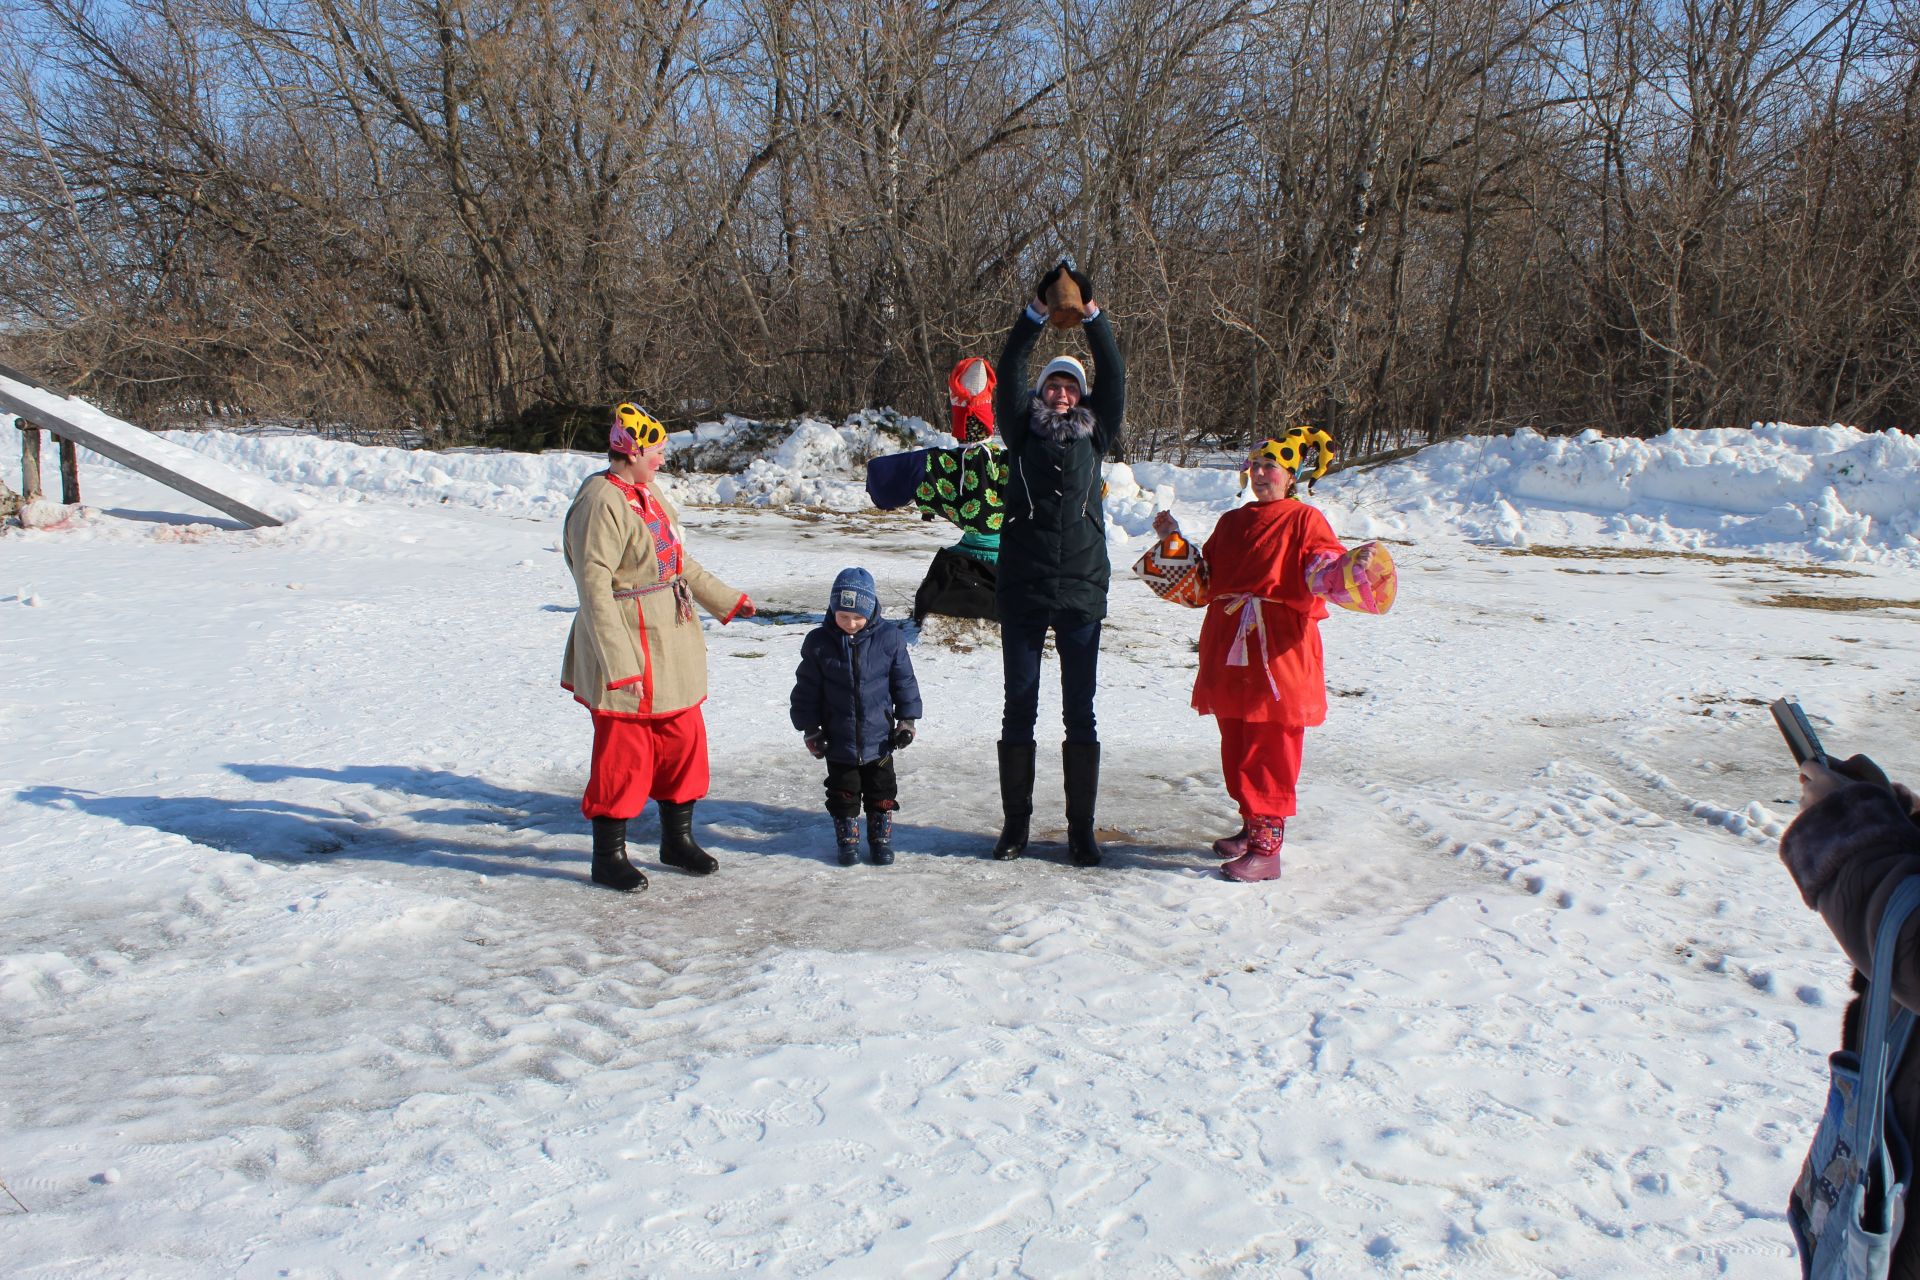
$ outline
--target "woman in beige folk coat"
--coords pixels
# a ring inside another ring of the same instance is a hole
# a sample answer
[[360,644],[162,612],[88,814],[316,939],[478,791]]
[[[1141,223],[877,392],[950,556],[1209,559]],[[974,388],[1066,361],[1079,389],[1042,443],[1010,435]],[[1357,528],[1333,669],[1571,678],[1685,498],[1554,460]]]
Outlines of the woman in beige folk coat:
[[660,810],[662,863],[700,875],[715,871],[718,863],[692,839],[692,810],[709,786],[706,732],[701,704],[708,693],[704,636],[693,607],[696,601],[723,623],[755,613],[751,600],[700,566],[685,550],[677,513],[653,484],[664,457],[667,432],[658,421],[635,405],[619,404],[609,438],[609,468],[586,479],[564,519],[564,555],[578,589],[579,606],[563,658],[562,685],[591,711],[594,729],[590,776],[581,805],[593,828],[592,880],[623,892],[646,888],[647,879],[626,857],[626,827],[652,797]]

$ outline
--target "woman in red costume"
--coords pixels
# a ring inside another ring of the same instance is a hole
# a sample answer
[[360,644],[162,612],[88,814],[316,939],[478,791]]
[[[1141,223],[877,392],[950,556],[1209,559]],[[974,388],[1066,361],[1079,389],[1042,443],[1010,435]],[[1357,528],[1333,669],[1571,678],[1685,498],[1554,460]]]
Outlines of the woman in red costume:
[[[1377,588],[1365,576],[1381,553],[1371,544],[1348,554],[1319,509],[1290,499],[1309,446],[1326,447],[1324,433],[1296,430],[1283,439],[1264,441],[1246,461],[1254,502],[1223,515],[1202,550],[1207,572],[1207,611],[1200,636],[1199,671],[1191,698],[1195,710],[1218,719],[1224,780],[1243,817],[1242,830],[1213,844],[1228,879],[1250,882],[1279,878],[1285,820],[1294,814],[1305,729],[1325,722],[1327,703],[1319,620],[1327,616],[1326,598],[1366,612],[1383,612],[1392,599],[1390,561]],[[1178,531],[1170,514],[1161,512],[1153,525],[1162,536]],[[1356,599],[1350,566],[1358,565],[1364,599]]]

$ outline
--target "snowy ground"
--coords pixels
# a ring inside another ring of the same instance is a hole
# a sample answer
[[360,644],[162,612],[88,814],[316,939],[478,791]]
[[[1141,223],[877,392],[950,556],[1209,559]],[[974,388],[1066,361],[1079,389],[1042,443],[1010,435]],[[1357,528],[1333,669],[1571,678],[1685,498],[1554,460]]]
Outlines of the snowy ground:
[[[1911,510],[1920,450],[1910,437],[1773,427],[1643,442],[1468,441],[1323,484],[1318,498],[1342,534],[1395,538],[1401,600],[1384,619],[1339,613],[1325,625],[1333,715],[1309,740],[1303,796],[1279,886],[1224,883],[1203,845],[1232,826],[1211,724],[1186,708],[1199,616],[1158,603],[1124,573],[1159,494],[1199,533],[1231,502],[1232,476],[1145,466],[1113,476],[1115,579],[1100,690],[1109,866],[1064,865],[1057,754],[1042,750],[1036,855],[993,864],[998,642],[931,628],[914,650],[928,714],[901,766],[900,862],[890,869],[836,867],[817,774],[784,712],[797,646],[837,568],[866,564],[897,615],[949,530],[869,510],[823,436],[747,478],[690,477],[688,517],[692,552],[769,612],[710,634],[714,789],[697,816],[722,873],[697,881],[648,863],[653,889],[629,898],[590,887],[578,804],[588,719],[554,684],[573,605],[555,519],[590,458],[402,454],[279,436],[189,437],[196,447],[297,490],[308,512],[282,529],[246,531],[114,466],[87,463],[89,513],[0,539],[0,1149],[0,1254],[7,1276],[521,1275],[1775,1277],[1798,1275],[1780,1210],[1813,1126],[1844,997],[1844,964],[1773,853],[1797,788],[1764,702],[1797,693],[1834,748],[1869,750],[1899,778],[1919,775],[1920,536]],[[1779,599],[1907,601],[1838,612]]]

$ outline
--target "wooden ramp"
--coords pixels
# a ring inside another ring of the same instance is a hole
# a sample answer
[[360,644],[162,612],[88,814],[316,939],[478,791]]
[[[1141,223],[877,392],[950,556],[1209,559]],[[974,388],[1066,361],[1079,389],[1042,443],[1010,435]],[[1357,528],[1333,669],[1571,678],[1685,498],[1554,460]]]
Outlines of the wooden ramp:
[[274,527],[298,516],[300,505],[290,494],[258,476],[249,475],[115,417],[78,398],[66,396],[13,369],[0,364],[0,409],[157,481],[253,527]]

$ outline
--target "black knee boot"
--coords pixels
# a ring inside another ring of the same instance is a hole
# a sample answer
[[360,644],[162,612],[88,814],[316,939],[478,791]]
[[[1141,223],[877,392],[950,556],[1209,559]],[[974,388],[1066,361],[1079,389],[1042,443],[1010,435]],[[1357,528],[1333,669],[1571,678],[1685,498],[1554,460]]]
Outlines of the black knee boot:
[[1094,818],[1098,788],[1100,752],[1099,743],[1063,743],[1063,764],[1069,851],[1073,865],[1084,867],[1098,865],[1102,859],[1102,852],[1095,838]]
[[995,860],[1012,860],[1025,853],[1029,838],[1035,768],[1035,746],[1034,742],[1012,743],[998,742],[999,776],[1004,818],[1003,830],[992,851]]
[[661,828],[660,859],[665,864],[699,876],[717,871],[718,863],[695,840],[692,833],[693,801],[679,803],[658,803]]
[[627,820],[595,816],[592,821],[593,844],[591,877],[593,882],[621,891],[645,890],[648,882],[644,874],[630,863],[626,851]]

